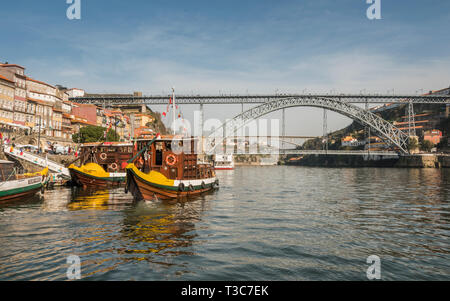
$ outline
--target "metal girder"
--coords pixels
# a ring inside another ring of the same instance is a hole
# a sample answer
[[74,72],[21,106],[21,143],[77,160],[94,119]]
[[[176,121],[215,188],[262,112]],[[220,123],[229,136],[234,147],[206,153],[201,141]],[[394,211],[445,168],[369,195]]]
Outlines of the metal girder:
[[[364,103],[375,104],[396,103],[431,104],[450,104],[450,95],[413,96],[409,95],[346,95],[342,94],[338,95],[306,95],[287,94],[283,95],[245,95],[201,96],[199,95],[195,96],[181,95],[177,96],[177,104],[258,104],[270,102],[276,100],[290,98],[297,99],[301,98],[306,99],[313,98],[327,98],[349,103]],[[158,105],[167,104],[169,100],[170,95],[164,96],[145,96],[139,97],[131,96],[100,96],[80,97],[70,98],[70,100],[79,103],[101,105],[106,104],[112,106]]]
[[368,126],[391,144],[399,148],[400,152],[404,153],[408,153],[408,145],[409,137],[403,132],[387,121],[375,114],[349,103],[331,98],[311,96],[310,97],[288,98],[280,99],[265,103],[250,109],[238,115],[232,119],[226,122],[219,128],[214,131],[209,137],[211,139],[216,139],[214,145],[207,152],[211,154],[216,147],[223,144],[224,137],[223,133],[225,132],[227,136],[234,136],[237,130],[242,128],[251,121],[259,118],[269,113],[280,110],[284,108],[306,106],[324,108],[341,114]]

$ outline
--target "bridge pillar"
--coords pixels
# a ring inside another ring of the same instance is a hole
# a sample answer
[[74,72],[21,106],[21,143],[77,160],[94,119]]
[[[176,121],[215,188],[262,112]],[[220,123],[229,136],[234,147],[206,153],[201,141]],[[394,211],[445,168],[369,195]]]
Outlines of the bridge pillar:
[[203,154],[204,152],[204,137],[203,133],[204,125],[204,113],[203,104],[200,104],[200,123],[199,121],[200,127],[199,131],[200,139],[200,153]]
[[[282,136],[284,137],[286,136],[285,119],[285,108],[283,108],[282,111]],[[285,149],[285,143],[283,139],[282,144],[282,149]]]
[[328,137],[327,120],[327,111],[328,110],[324,109],[323,114],[323,144],[324,142],[323,150],[328,151]]

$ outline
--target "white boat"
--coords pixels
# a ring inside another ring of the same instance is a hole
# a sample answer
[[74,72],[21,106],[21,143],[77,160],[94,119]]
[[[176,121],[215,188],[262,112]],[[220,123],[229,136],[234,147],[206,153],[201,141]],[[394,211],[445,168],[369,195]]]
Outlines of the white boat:
[[31,197],[43,189],[48,182],[49,179],[48,174],[48,167],[39,172],[22,174],[16,174],[14,167],[14,163],[9,161],[2,161],[0,163],[0,203],[17,200],[25,199]]
[[233,170],[234,168],[234,162],[233,155],[215,155],[214,162],[214,166],[215,170]]

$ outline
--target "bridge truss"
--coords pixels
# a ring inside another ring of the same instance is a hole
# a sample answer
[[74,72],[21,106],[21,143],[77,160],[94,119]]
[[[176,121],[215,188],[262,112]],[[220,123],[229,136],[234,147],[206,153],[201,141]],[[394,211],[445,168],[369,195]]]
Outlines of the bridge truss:
[[302,106],[322,108],[336,112],[348,117],[370,127],[372,131],[376,132],[390,144],[398,148],[401,153],[408,154],[408,145],[409,139],[408,135],[377,115],[371,112],[350,103],[327,97],[309,96],[311,97],[300,97],[296,98],[292,97],[277,99],[252,108],[238,115],[232,119],[226,122],[220,127],[210,134],[209,140],[214,139],[213,145],[207,145],[206,152],[210,154],[214,153],[217,147],[223,145],[224,139],[228,136],[234,136],[236,132],[250,122],[272,112],[292,107],[300,107]]
[[[342,94],[338,95],[316,95],[285,94],[281,95],[224,95],[216,96],[212,95],[208,96],[192,95],[177,95],[177,104],[256,104],[260,104],[288,98],[297,99],[324,98],[331,99],[342,102],[351,103],[355,103],[384,104],[388,103],[437,104],[450,104],[450,95],[410,96],[412,95],[346,95]],[[140,97],[131,95],[127,96],[116,96],[100,95],[94,96],[69,98],[76,103],[115,106],[158,105],[166,105],[171,95],[161,96],[142,96]]]

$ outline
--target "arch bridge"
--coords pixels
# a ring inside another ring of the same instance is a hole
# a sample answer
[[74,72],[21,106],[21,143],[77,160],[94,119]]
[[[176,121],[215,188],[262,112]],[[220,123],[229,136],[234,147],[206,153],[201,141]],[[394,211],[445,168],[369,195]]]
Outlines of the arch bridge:
[[409,153],[408,148],[409,136],[389,122],[368,110],[338,99],[321,96],[312,96],[308,97],[292,97],[277,99],[259,105],[241,113],[218,128],[208,137],[215,140],[215,144],[205,151],[209,154],[213,154],[218,145],[223,145],[224,138],[223,132],[227,135],[234,135],[238,130],[242,128],[250,122],[272,112],[293,107],[315,107],[322,108],[336,112],[357,121],[366,126],[376,133],[387,142],[397,148],[401,154],[405,154]]

